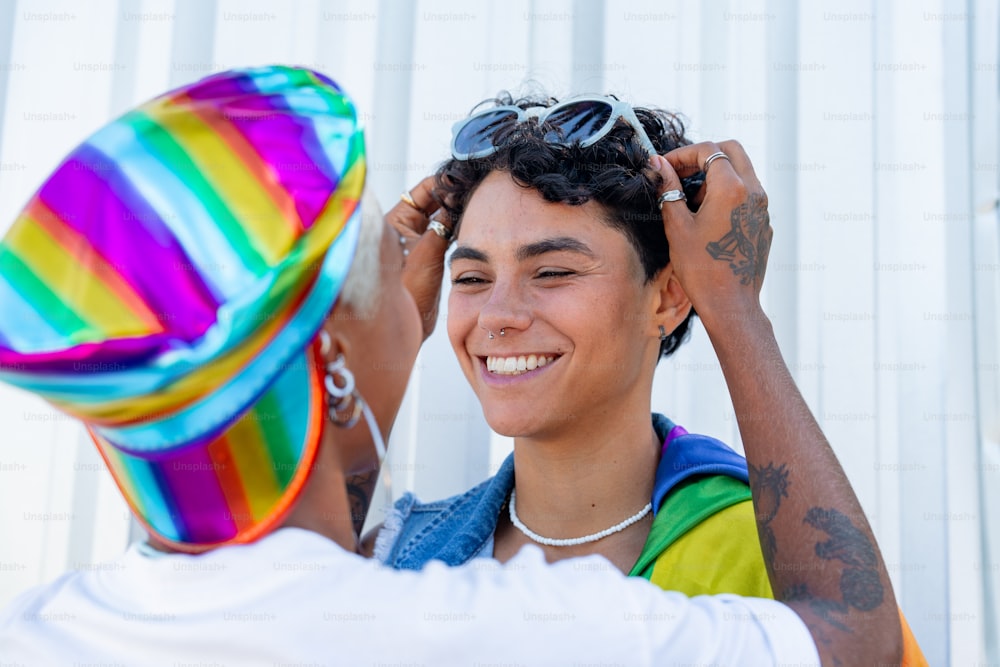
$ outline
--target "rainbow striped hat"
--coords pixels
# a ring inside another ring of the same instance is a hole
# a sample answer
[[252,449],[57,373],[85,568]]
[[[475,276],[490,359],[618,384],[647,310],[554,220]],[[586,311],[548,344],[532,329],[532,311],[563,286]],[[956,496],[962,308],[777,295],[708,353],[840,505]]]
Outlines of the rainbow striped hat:
[[307,69],[274,66],[223,72],[156,98],[105,126],[72,152],[33,196],[0,244],[0,379],[36,394],[85,423],[134,514],[165,544],[187,551],[254,540],[276,527],[297,499],[318,449],[326,406],[312,342],[336,300],[353,258],[360,227],[360,200],[365,174],[363,135],[351,100],[332,80]]

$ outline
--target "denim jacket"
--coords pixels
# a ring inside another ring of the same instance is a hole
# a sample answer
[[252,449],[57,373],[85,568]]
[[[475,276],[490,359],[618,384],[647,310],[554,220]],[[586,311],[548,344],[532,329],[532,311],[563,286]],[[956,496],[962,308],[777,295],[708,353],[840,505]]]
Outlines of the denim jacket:
[[[419,570],[430,560],[440,560],[449,565],[460,565],[475,557],[492,557],[493,537],[499,514],[514,486],[514,461],[512,453],[502,464],[496,475],[464,493],[436,502],[422,503],[409,491],[396,502],[376,540],[373,557],[393,568]],[[653,498],[654,513],[658,510],[669,492],[681,482],[695,475],[722,474],[747,482],[746,460],[720,441],[702,435],[690,434],[662,415],[653,413],[651,422],[659,440],[664,443],[664,452],[657,470]]]

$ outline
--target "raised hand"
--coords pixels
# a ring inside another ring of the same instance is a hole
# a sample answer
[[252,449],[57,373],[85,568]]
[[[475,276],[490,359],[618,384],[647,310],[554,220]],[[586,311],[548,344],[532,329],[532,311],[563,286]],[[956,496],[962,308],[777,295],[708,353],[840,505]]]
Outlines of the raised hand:
[[406,251],[403,282],[415,301],[422,318],[424,341],[431,334],[436,326],[444,266],[444,257],[450,241],[432,231],[427,233],[430,222],[440,207],[434,192],[434,176],[424,178],[416,187],[404,195],[400,202],[387,212],[386,220],[399,231]]
[[[766,195],[743,148],[735,140],[718,143],[707,142],[681,147],[661,156],[654,156],[649,162],[663,180],[664,199],[661,208],[666,235],[670,244],[673,269],[699,315],[708,327],[759,309],[759,294],[763,282],[773,231],[770,226]],[[706,181],[697,212],[692,213],[684,202],[670,192],[681,189],[681,177],[706,170]],[[705,162],[715,155],[707,168]]]

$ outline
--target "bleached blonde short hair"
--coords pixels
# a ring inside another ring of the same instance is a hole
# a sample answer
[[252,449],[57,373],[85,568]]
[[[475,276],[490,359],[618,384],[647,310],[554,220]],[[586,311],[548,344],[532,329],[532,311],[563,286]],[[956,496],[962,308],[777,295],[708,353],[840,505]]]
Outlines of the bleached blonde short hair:
[[357,249],[351,267],[344,284],[340,298],[354,310],[356,315],[363,317],[370,315],[377,305],[379,296],[381,260],[380,248],[384,229],[384,216],[370,185],[366,183],[360,204],[362,220]]

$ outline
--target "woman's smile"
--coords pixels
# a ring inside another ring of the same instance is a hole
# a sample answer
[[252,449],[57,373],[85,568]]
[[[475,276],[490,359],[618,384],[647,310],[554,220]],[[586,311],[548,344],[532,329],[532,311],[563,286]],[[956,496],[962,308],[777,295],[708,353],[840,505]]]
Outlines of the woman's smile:
[[506,356],[494,356],[478,357],[480,368],[480,374],[485,384],[492,387],[502,387],[520,384],[540,376],[550,369],[563,355],[556,353],[540,353],[538,354],[522,354]]
[[491,373],[503,375],[519,375],[543,367],[552,362],[560,355],[540,353],[536,354],[527,354],[503,356],[489,356],[485,358],[487,368]]

